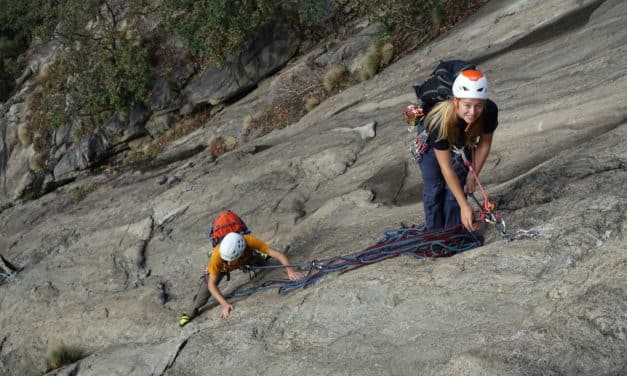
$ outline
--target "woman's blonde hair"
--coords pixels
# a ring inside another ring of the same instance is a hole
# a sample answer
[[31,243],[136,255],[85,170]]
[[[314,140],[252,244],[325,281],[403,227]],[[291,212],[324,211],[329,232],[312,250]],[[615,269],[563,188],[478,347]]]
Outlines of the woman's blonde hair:
[[447,140],[450,145],[461,146],[461,145],[470,147],[475,145],[483,127],[483,122],[485,111],[485,107],[480,117],[473,123],[468,131],[462,132],[457,125],[458,119],[456,109],[455,98],[450,98],[449,100],[438,102],[431,110],[426,117],[424,122],[426,130],[430,133],[437,132],[436,141]]

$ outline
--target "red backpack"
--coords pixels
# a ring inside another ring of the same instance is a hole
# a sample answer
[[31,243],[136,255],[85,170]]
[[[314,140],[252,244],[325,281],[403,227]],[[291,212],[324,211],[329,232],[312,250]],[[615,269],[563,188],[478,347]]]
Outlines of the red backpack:
[[213,247],[220,243],[223,238],[229,233],[234,232],[242,234],[242,235],[252,233],[244,222],[237,214],[230,210],[226,210],[217,215],[207,232],[207,234],[211,242]]

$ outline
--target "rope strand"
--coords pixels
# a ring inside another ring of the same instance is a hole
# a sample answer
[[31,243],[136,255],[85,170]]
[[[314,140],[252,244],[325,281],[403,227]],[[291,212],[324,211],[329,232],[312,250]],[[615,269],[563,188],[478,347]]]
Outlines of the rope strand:
[[[475,235],[466,231],[459,225],[432,231],[428,231],[423,227],[409,226],[403,225],[399,228],[385,231],[383,237],[373,245],[359,252],[320,260],[313,260],[307,263],[308,269],[304,277],[298,280],[275,278],[269,279],[249,288],[232,292],[226,295],[225,298],[244,297],[259,291],[276,288],[279,294],[284,295],[299,288],[306,288],[316,283],[327,274],[336,273],[342,274],[359,268],[403,255],[407,255],[420,259],[424,258],[447,257],[482,245],[484,241]],[[209,301],[213,300],[210,296]]]

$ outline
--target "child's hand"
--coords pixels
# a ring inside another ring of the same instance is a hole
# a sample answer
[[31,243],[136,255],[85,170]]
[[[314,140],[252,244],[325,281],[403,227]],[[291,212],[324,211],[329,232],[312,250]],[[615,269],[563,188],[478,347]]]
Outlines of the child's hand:
[[220,317],[225,320],[229,317],[231,312],[234,310],[234,306],[230,304],[223,306]]
[[291,280],[296,280],[301,279],[304,277],[303,274],[300,273],[292,270],[293,269],[289,269],[288,271],[287,269],[288,278]]

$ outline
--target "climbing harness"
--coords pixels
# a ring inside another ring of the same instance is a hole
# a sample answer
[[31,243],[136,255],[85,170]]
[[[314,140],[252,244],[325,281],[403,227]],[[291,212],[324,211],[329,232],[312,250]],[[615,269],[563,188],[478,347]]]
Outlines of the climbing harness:
[[420,163],[422,157],[428,149],[428,132],[423,129],[417,136],[417,137],[412,140],[410,146],[410,153],[412,157],[416,163]]
[[[401,225],[400,228],[385,231],[383,236],[374,245],[356,253],[319,260],[313,260],[305,263],[288,265],[292,267],[304,267],[306,271],[305,276],[299,280],[279,279],[269,279],[249,288],[235,291],[225,295],[225,298],[241,297],[248,296],[256,292],[273,288],[277,288],[279,294],[283,295],[300,288],[305,288],[314,284],[327,274],[339,272],[340,274],[402,255],[407,255],[417,258],[447,257],[483,245],[482,238],[466,231],[461,225],[430,231],[423,227]],[[268,266],[252,267],[257,269],[287,267],[283,265],[278,266]],[[214,298],[210,297],[209,302]]]
[[408,129],[409,132],[416,132],[417,136],[410,142],[410,153],[415,162],[419,163],[423,155],[428,149],[428,133],[422,126],[422,119],[424,115],[422,108],[414,105],[410,105],[405,108],[403,112]]

